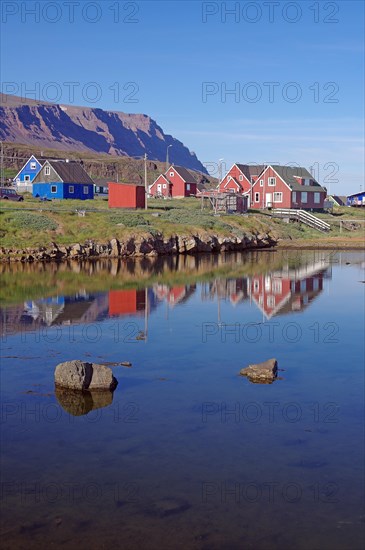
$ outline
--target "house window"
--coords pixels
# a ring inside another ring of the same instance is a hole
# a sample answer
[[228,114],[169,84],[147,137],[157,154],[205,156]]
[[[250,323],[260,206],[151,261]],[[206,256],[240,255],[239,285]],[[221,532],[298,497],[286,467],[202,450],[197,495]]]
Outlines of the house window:
[[271,279],[270,275],[266,275],[265,278],[265,291],[270,292],[271,288]]
[[260,200],[260,195],[257,191],[255,194],[255,202],[259,202]]
[[308,196],[307,192],[301,192],[301,199],[302,203],[307,203],[307,194]]
[[57,187],[56,185],[52,185],[51,188],[51,193],[56,193],[57,191]]
[[69,193],[72,194],[74,193],[74,186],[71,186],[70,184],[69,189]]
[[243,181],[243,175],[239,175],[239,181]]
[[190,184],[186,184],[186,190],[189,191],[190,191]]
[[174,177],[174,173],[172,170],[169,175],[171,176],[169,177]]
[[29,182],[30,180],[30,176],[29,175],[25,175],[24,177],[24,181]]
[[166,184],[163,184],[163,189],[166,189]]
[[258,292],[259,290],[260,284],[258,279],[254,279],[254,292]]
[[264,181],[262,178],[260,181],[260,187],[263,187]]
[[295,203],[296,203],[297,198],[296,194],[297,193],[293,191],[292,194],[292,202]]
[[271,186],[276,186],[276,177],[269,177],[268,180],[268,185]]
[[320,193],[316,192],[314,194],[314,203],[319,204],[320,202]]
[[36,162],[31,162],[30,164],[30,168],[31,170],[35,170],[36,168]]
[[88,194],[88,186],[84,186],[83,189],[83,194],[86,194],[84,195]]
[[273,293],[276,294],[281,294],[282,292],[282,281],[280,280],[274,280],[272,285]]
[[282,201],[282,192],[274,192],[274,202],[281,203]]
[[274,308],[276,304],[276,300],[274,296],[270,295],[267,298],[267,306],[270,308]]
[[45,166],[45,173],[46,177],[48,175],[50,175],[50,166]]

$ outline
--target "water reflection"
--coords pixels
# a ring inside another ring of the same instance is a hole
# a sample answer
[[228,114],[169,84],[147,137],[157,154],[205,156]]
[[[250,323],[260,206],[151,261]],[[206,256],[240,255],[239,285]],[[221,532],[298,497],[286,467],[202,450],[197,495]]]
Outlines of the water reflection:
[[87,391],[78,391],[67,389],[65,389],[55,386],[55,395],[58,402],[65,411],[73,416],[80,416],[85,415],[94,410],[107,407],[113,403],[113,392],[109,391],[93,391],[95,392]]
[[[283,255],[280,268],[270,270],[270,264],[277,260],[277,257],[267,256],[269,260],[267,267],[246,276],[234,277],[211,273],[207,274],[208,281],[188,284],[154,283],[144,289],[134,288],[109,290],[105,292],[87,292],[87,284],[72,295],[59,295],[26,301],[18,305],[2,308],[0,321],[2,334],[8,334],[61,325],[86,324],[101,321],[109,317],[118,318],[129,316],[144,316],[146,324],[148,316],[164,302],[170,308],[178,307],[189,301],[199,288],[201,301],[217,301],[218,318],[220,322],[220,302],[225,301],[236,307],[245,302],[255,305],[263,313],[263,318],[268,320],[275,316],[282,315],[292,312],[302,312],[323,292],[325,280],[332,278],[332,270],[329,256],[315,257],[312,252],[301,265],[296,266],[291,256],[290,261]],[[133,271],[144,268],[141,264],[137,266],[127,262],[125,268]],[[171,261],[160,274],[171,273]],[[247,267],[247,263],[243,262],[242,267]],[[98,269],[98,265],[93,265],[94,270]]]
[[[2,331],[7,333],[2,360],[2,471],[4,487],[2,532],[6,548],[91,548],[112,547],[151,549],[171,548],[171,543],[185,549],[256,548],[271,550],[295,548],[359,548],[363,530],[363,415],[363,357],[362,254],[321,251],[262,252],[258,253],[136,261],[1,266]],[[76,393],[54,388],[54,370],[56,363],[76,358],[111,365],[122,389],[113,393]],[[248,384],[237,375],[243,367],[275,356],[286,383]],[[135,336],[148,327],[148,340],[139,345]],[[203,340],[202,324],[209,324],[214,334]],[[298,338],[286,337],[291,324],[298,328]],[[134,368],[123,368],[121,363],[128,360]],[[33,330],[35,334],[14,335],[21,331]],[[43,339],[35,332],[45,326]],[[224,321],[218,331],[216,315]]]
[[317,262],[295,270],[285,270],[252,277],[249,281],[248,288],[248,293],[250,297],[259,308],[267,319],[291,312],[296,312],[303,311],[310,303],[316,299],[323,290],[324,279],[331,279],[332,275],[332,271],[330,266],[324,262]]

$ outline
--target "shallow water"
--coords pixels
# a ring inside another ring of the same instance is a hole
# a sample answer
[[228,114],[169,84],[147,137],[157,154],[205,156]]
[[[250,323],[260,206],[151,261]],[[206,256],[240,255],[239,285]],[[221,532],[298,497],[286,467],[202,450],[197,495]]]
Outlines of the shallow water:
[[[364,253],[315,251],[268,252],[121,262],[72,263],[59,265],[2,266],[2,349],[1,372],[2,412],[2,548],[93,548],[292,549],[360,549],[364,542],[364,312]],[[54,368],[60,362],[76,358],[102,363],[132,362],[132,367],[111,365],[119,384],[113,395],[94,398],[60,394],[54,390]],[[242,367],[274,357],[278,360],[279,376],[272,384],[253,384],[238,374]]]

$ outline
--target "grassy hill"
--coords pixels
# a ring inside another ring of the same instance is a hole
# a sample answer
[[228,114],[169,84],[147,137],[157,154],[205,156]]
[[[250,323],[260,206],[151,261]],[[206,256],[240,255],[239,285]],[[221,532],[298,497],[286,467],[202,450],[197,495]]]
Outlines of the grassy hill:
[[[76,152],[62,151],[51,149],[43,149],[20,144],[16,144],[4,142],[3,145],[4,165],[5,179],[14,178],[14,177],[33,153],[39,160],[42,156],[54,158],[66,158],[73,160],[81,161],[88,174],[94,179],[103,178],[107,178],[111,181],[117,181],[117,177],[120,182],[131,183],[144,183],[144,160],[130,157],[117,157],[101,154],[85,152]],[[147,174],[148,184],[152,183],[160,173],[165,171],[165,163],[156,161],[147,161]],[[217,179],[191,170],[198,182],[210,187],[214,187],[219,183]]]

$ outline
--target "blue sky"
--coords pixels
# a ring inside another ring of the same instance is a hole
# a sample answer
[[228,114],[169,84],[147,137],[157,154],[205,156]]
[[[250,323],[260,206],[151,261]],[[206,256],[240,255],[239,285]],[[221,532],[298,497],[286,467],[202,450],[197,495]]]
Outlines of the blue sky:
[[[130,1],[35,1],[19,2],[2,0],[1,89],[21,95],[27,89],[35,89],[41,99],[129,112],[146,113],[156,120],[166,132],[183,141],[212,172],[221,157],[227,169],[235,162],[297,164],[312,167],[317,178],[333,193],[348,194],[364,187],[363,124],[364,66],[364,3],[360,1],[331,2],[323,1],[270,2]],[[173,148],[169,155],[173,162]]]

